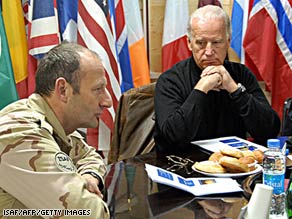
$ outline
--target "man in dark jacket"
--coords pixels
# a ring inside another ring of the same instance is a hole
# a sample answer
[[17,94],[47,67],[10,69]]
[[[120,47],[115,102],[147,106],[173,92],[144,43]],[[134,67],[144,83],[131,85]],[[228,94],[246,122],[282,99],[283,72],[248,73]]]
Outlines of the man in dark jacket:
[[192,57],[178,63],[161,75],[157,82],[155,93],[155,108],[156,120],[154,138],[159,151],[169,152],[178,151],[188,146],[191,141],[207,139],[228,136],[237,136],[242,138],[246,138],[248,134],[258,143],[265,144],[268,138],[276,137],[279,132],[280,126],[280,120],[276,112],[272,109],[252,72],[244,65],[226,60],[227,52],[230,45],[230,19],[224,10],[217,6],[208,5],[196,10],[190,17],[188,29],[188,44],[189,48],[192,52]]

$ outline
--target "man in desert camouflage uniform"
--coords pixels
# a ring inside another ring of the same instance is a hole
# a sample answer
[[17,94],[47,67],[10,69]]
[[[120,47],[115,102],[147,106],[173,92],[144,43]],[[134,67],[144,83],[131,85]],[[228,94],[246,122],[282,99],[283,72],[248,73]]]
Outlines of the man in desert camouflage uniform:
[[[7,215],[16,213],[7,210],[12,209],[63,209],[62,214],[51,215],[47,212],[33,213],[34,217],[30,216],[24,218],[69,218],[67,209],[81,209],[85,211],[78,211],[81,216],[71,218],[109,218],[109,212],[106,204],[102,199],[101,191],[104,185],[103,179],[106,173],[106,168],[100,155],[96,153],[94,148],[87,145],[80,134],[75,130],[78,128],[97,127],[99,118],[104,108],[112,107],[112,100],[106,88],[107,82],[104,69],[99,56],[93,52],[79,45],[65,42],[59,45],[51,50],[40,62],[36,75],[36,91],[27,99],[20,100],[5,107],[0,113],[0,218],[14,218]],[[17,211],[21,215],[28,212],[22,211]]]

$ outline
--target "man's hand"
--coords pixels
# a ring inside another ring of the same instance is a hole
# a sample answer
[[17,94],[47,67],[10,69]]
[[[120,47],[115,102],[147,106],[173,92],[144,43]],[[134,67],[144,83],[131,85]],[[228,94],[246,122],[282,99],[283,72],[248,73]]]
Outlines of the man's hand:
[[234,92],[237,88],[237,85],[233,79],[223,65],[218,65],[220,66],[209,66],[205,68],[202,72],[201,77],[202,78],[213,75],[213,74],[217,74],[221,75],[222,79],[222,83],[216,88],[218,89],[222,89],[226,90],[230,93]]
[[100,182],[99,181],[98,179],[94,177],[90,174],[86,174],[88,173],[82,175],[82,176],[86,181],[87,182],[86,185],[87,190],[91,192],[91,193],[95,193],[96,194],[102,198],[103,198],[103,196],[98,186]]
[[196,83],[195,89],[200,90],[205,93],[208,93],[208,91],[213,90],[219,91],[219,87],[221,86],[222,82],[222,76],[218,73],[214,72],[213,74],[204,75],[204,77],[201,77],[201,78],[197,84]]

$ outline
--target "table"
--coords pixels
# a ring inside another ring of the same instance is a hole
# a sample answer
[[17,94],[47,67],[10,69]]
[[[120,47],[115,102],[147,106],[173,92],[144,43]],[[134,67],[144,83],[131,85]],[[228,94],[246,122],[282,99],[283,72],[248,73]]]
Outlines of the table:
[[[248,203],[248,197],[243,193],[222,194],[200,197],[196,197],[189,193],[163,185],[152,182],[148,177],[143,165],[146,163],[165,168],[171,166],[164,155],[157,155],[155,151],[147,154],[138,156],[109,165],[108,174],[106,178],[107,200],[111,214],[111,218],[123,219],[138,218],[136,219],[157,218],[163,218],[172,219],[182,218],[186,219],[191,218],[198,218],[202,219],[215,218],[214,214],[210,210],[217,212],[216,216],[220,215],[226,218],[238,218],[241,208]],[[190,153],[183,153],[178,156],[190,159],[194,161],[199,161],[206,160],[209,156],[209,154],[199,149],[195,149]],[[190,177],[203,176],[195,172],[188,176],[184,171],[178,173],[186,177]],[[237,179],[241,183],[245,178]]]

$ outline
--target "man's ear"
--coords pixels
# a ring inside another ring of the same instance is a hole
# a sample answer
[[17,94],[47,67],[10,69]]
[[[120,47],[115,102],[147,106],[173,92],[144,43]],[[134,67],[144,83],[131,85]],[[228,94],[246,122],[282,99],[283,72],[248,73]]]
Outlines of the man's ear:
[[68,89],[68,84],[65,78],[61,77],[57,79],[56,78],[55,87],[55,92],[58,98],[63,101],[65,102],[67,101]]
[[192,47],[190,38],[188,36],[187,39],[187,45],[189,50],[192,51]]

